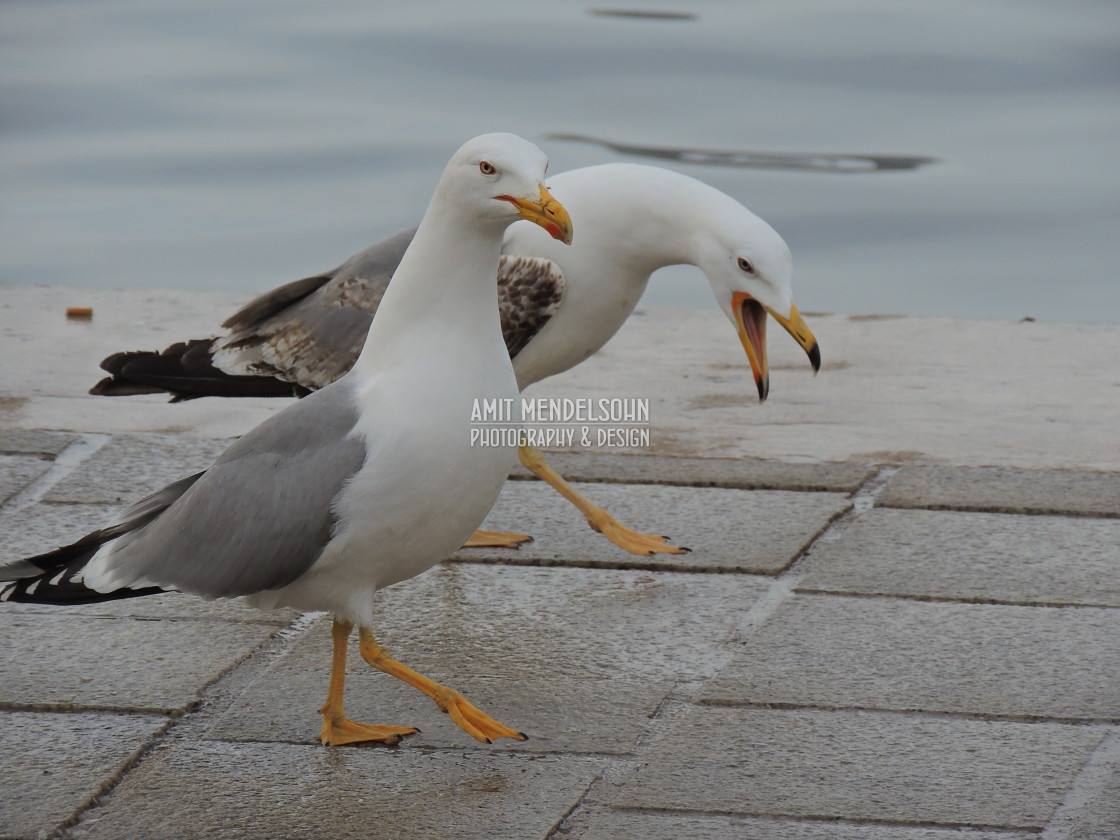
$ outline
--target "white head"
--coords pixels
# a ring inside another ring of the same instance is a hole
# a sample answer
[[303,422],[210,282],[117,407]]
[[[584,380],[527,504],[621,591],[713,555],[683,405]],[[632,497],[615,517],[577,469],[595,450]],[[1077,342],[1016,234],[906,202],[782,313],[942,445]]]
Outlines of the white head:
[[[470,330],[480,317],[498,324],[496,274],[503,231],[517,219],[530,220],[564,243],[571,240],[571,221],[565,208],[550,195],[543,185],[547,160],[541,149],[516,135],[503,133],[478,136],[458,149],[447,164],[415,236],[402,257],[391,283],[379,304],[355,369],[388,365],[397,357],[408,357],[410,345],[401,336],[419,334],[422,341],[429,341],[427,327],[433,323],[431,315],[441,305],[453,308],[457,314],[456,324]],[[495,340],[500,342],[500,335],[495,328]]]
[[481,224],[492,223],[501,229],[517,219],[526,219],[540,225],[555,239],[570,243],[572,232],[571,222],[566,210],[548,192],[543,185],[548,159],[538,147],[516,135],[505,133],[493,133],[476,137],[464,144],[450,159],[439,182],[433,204],[456,212],[467,211]]
[[723,200],[714,202],[706,224],[695,229],[694,262],[705,273],[717,302],[735,327],[749,358],[761,401],[766,398],[768,390],[768,371],[765,334],[767,313],[786,329],[809,355],[814,371],[820,369],[819,346],[793,303],[792,288],[793,263],[790,249],[780,235],[766,222],[729,197],[719,193]]
[[724,312],[735,322],[731,300],[735,294],[748,294],[768,310],[788,318],[793,303],[792,286],[793,266],[792,255],[784,239],[766,222],[735,201],[729,201],[696,234],[695,254],[697,266],[705,273],[714,294]]
[[654,270],[674,264],[694,264],[705,273],[719,304],[735,326],[750,362],[761,399],[765,399],[768,387],[765,335],[767,314],[775,318],[806,351],[815,370],[819,367],[819,351],[814,337],[792,303],[792,260],[788,246],[772,227],[733,198],[700,180],[665,168],[633,163],[612,163],[572,170],[549,179],[580,222],[581,236],[569,255],[543,242],[537,230],[515,224],[506,236],[506,253],[533,253],[555,259],[561,266],[576,265],[581,256],[588,272],[612,271],[616,277],[627,273],[642,288]]

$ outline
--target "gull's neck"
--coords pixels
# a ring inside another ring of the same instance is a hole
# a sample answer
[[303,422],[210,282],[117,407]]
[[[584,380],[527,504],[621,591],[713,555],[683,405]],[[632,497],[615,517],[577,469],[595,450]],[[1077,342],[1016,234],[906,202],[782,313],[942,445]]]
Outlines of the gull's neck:
[[495,277],[500,254],[503,225],[499,222],[472,220],[443,206],[429,208],[378,306],[366,342],[355,366],[356,370],[389,363],[391,359],[414,358],[418,346],[440,339],[463,336],[463,340],[504,347],[501,336]]
[[[732,199],[704,183],[666,169],[632,164],[608,164],[557,175],[553,182],[556,194],[568,205],[573,218],[578,219],[581,238],[590,228],[591,234],[582,244],[578,237],[573,248],[587,243],[600,253],[611,252],[622,270],[643,282],[657,269],[672,265],[699,262],[702,232],[711,229],[726,205],[738,206]],[[604,247],[585,241],[593,237],[599,239]],[[570,196],[563,191],[569,183],[571,187]]]

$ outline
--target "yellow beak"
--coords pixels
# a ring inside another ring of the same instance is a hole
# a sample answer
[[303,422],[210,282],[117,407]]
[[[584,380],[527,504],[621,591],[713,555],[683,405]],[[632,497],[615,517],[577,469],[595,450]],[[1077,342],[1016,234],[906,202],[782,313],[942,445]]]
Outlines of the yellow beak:
[[567,244],[571,243],[573,234],[571,220],[565,208],[541,184],[539,201],[505,195],[495,196],[499,199],[509,201],[517,208],[522,218],[540,225],[554,238]]
[[737,292],[732,295],[732,307],[739,337],[749,359],[761,402],[767,398],[769,384],[766,351],[766,319],[768,313],[788,332],[806,352],[815,373],[820,369],[820,355],[818,342],[796,308],[792,305],[789,317],[783,316],[761,304],[747,293]]

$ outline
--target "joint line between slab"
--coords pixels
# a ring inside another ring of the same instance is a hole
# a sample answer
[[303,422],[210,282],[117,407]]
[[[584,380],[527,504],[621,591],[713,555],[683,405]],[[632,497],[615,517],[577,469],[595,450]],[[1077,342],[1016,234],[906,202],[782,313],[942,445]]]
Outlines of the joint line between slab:
[[778,814],[762,812],[673,808],[635,807],[620,806],[613,810],[637,813],[664,815],[715,816],[759,819],[780,823],[827,823],[831,825],[856,827],[865,826],[908,828],[933,828],[962,831],[982,830],[988,833],[1004,833],[1020,837],[1023,832],[1034,833],[1037,829],[1032,826],[1014,826],[978,823],[956,822],[941,822],[929,820],[898,820],[867,818],[859,819],[841,818],[824,814]]
[[1120,772],[1120,727],[1115,727],[1107,733],[1074,778],[1070,787],[1043,829],[1039,840],[1068,840],[1079,815],[1095,801],[1103,802],[1107,795],[1106,788],[1114,772]]
[[1058,609],[1102,609],[1111,610],[1120,609],[1116,604],[1100,603],[1054,602],[1004,599],[988,597],[946,596],[889,592],[866,592],[831,589],[821,586],[807,586],[797,590],[801,594],[872,600],[897,600],[924,603],[966,604],[988,606],[1007,606]]
[[830,539],[839,530],[845,528],[849,522],[874,506],[876,497],[883,491],[890,476],[900,468],[896,467],[881,467],[866,480],[851,496],[852,504],[850,509],[834,519],[820,531],[776,577],[768,588],[745,613],[739,625],[739,633],[748,632],[761,626],[785,602],[796,595],[797,588],[804,576],[796,571],[797,564],[810,553],[818,541]]
[[139,746],[119,767],[103,780],[94,793],[80,803],[63,822],[44,836],[49,840],[60,840],[70,835],[70,829],[77,825],[86,813],[100,804],[100,800],[109,794],[118,786],[123,777],[139,764],[154,748],[166,738],[168,730],[174,725],[174,719],[169,719],[154,732],[150,738]]
[[89,433],[81,435],[61,452],[46,471],[9,499],[4,506],[5,510],[14,511],[23,510],[41,501],[49,491],[72,473],[106,444],[111,438],[109,434]]
[[813,711],[831,713],[859,712],[917,718],[937,718],[1034,725],[1043,724],[1090,727],[1112,727],[1120,723],[1116,718],[1074,718],[1005,713],[993,713],[914,708],[909,709],[871,706],[806,704],[787,702],[768,702],[722,698],[703,698],[699,703],[712,708],[749,709],[768,711]]
[[[793,569],[818,541],[874,505],[874,499],[883,489],[894,468],[882,467],[870,476],[851,496],[854,505],[823,528],[770,583],[731,630],[726,640],[714,650],[708,665],[672,688],[652,715],[647,727],[636,742],[632,762],[621,759],[612,767],[622,778],[633,775],[664,734],[689,708],[701,703],[703,688],[732,658],[737,647],[753,631],[762,625],[787,601],[795,596],[797,586],[804,576]],[[620,784],[622,779],[615,779],[615,785]]]
[[[303,613],[283,628],[277,629],[243,656],[200,685],[197,689],[193,698],[187,702],[181,710],[163,711],[167,718],[166,723],[113,774],[104,781],[96,794],[83,802],[66,820],[47,836],[47,840],[63,840],[70,835],[70,829],[76,826],[91,812],[95,812],[105,799],[111,795],[129,773],[135,769],[148,755],[171,739],[176,731],[185,725],[188,720],[204,706],[207,695],[219,684],[259,651],[279,640],[282,644],[319,617],[316,613]],[[69,711],[89,711],[82,708]]]
[[554,840],[565,835],[573,817],[584,808],[593,789],[603,777],[605,771],[601,769],[588,784],[582,792],[544,834],[545,840]]
[[1092,511],[1038,507],[1013,508],[1005,504],[931,502],[924,504],[913,504],[896,502],[884,504],[884,508],[895,510],[922,510],[951,512],[982,513],[1013,516],[1062,517],[1084,519],[1120,519],[1120,514],[1109,511]]
[[656,560],[628,559],[577,559],[483,555],[475,557],[464,554],[458,554],[441,562],[450,565],[456,564],[553,568],[574,568],[617,571],[641,571],[663,573],[730,575],[773,577],[773,572],[760,567],[730,567],[715,565],[690,565],[665,559],[674,555],[660,554]]
[[875,506],[877,498],[883,492],[890,477],[900,470],[901,466],[882,466],[872,475],[852,495],[854,515],[860,515]]

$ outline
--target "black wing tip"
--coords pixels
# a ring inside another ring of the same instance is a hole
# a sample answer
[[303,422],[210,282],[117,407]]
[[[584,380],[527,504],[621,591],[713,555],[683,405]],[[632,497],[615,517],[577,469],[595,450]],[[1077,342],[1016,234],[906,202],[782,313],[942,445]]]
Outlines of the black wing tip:
[[41,570],[12,580],[0,581],[0,602],[29,603],[52,605],[72,605],[96,603],[165,592],[160,587],[123,588],[109,592],[101,592],[85,585],[83,573],[87,564],[103,544],[116,536],[110,528],[95,531],[73,543],[33,557],[26,558],[21,562]]
[[212,339],[194,339],[174,344],[162,351],[122,351],[106,357],[101,363],[102,369],[111,374],[94,385],[89,391],[91,395],[113,397],[168,393],[175,403],[202,397],[283,397],[302,396],[305,389],[277,377],[268,375],[238,375],[225,373],[213,364]]
[[159,387],[139,384],[114,376],[104,378],[89,389],[88,393],[92,395],[110,397],[131,396],[166,393],[165,389]]
[[124,588],[107,592],[100,592],[84,585],[75,575],[80,574],[80,570],[65,569],[0,584],[0,603],[28,603],[61,606],[92,604],[162,593],[166,591],[158,587]]

